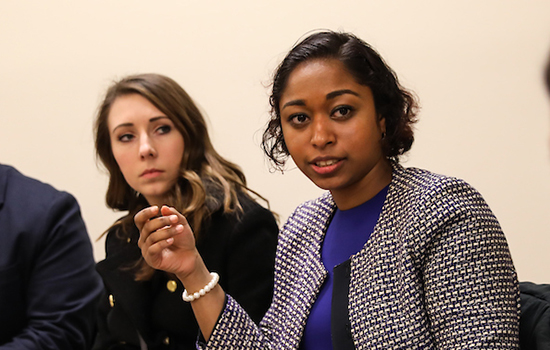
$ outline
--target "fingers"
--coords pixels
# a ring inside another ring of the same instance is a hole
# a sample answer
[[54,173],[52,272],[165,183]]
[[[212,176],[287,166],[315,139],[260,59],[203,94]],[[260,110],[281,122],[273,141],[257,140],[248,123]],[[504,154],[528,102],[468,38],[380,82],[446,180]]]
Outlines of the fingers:
[[174,208],[166,206],[159,207],[155,206],[144,209],[135,215],[134,219],[136,224],[140,231],[140,236],[138,242],[143,257],[147,263],[153,268],[185,276],[194,270],[199,254],[196,248],[193,232],[185,217]]
[[162,215],[166,216],[171,215],[176,215],[178,218],[179,222],[183,224],[183,225],[187,225],[187,221],[185,217],[173,207],[163,206],[160,211]]
[[139,231],[141,231],[146,222],[152,218],[156,216],[157,216],[159,211],[158,206],[152,206],[147,208],[146,208],[137,213],[134,218],[134,221]]
[[178,217],[175,215],[171,215],[167,216],[162,216],[157,218],[153,218],[147,221],[142,227],[140,231],[140,237],[138,241],[138,246],[141,247],[148,241],[150,245],[155,243],[161,239],[166,239],[172,236],[177,233],[176,228],[178,231],[182,231],[182,229],[176,227],[181,225],[177,225],[178,221]]
[[147,247],[147,249],[142,251],[142,253],[152,256],[159,254],[162,250],[167,248],[171,246],[174,242],[174,236],[183,232],[183,227],[180,223],[174,227],[168,228],[164,228],[153,233],[143,241],[142,247]]
[[172,226],[166,226],[153,232],[147,237],[144,236],[144,241],[147,245],[151,246],[160,242],[166,241],[170,244],[173,243],[174,238],[173,237],[183,232],[185,228],[180,224],[176,224]]
[[[184,226],[188,225],[187,221],[183,215],[179,213],[176,209],[165,206],[161,208],[160,212],[162,216],[157,217],[159,212],[157,206],[153,206],[142,210],[134,218],[136,225],[140,231],[140,237],[138,241],[138,245],[141,249],[145,244],[148,246],[158,243],[163,240],[167,240],[168,245],[173,244],[173,239],[169,240],[168,239],[184,231]],[[164,245],[165,241],[161,244]]]

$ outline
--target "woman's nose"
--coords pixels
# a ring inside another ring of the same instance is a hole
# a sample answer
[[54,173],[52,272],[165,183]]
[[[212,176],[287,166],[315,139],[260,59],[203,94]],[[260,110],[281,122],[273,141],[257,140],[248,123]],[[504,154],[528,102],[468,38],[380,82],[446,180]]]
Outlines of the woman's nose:
[[151,157],[156,157],[157,154],[151,139],[147,136],[142,136],[140,141],[140,145],[139,152],[141,158],[144,159]]
[[335,136],[332,129],[330,120],[322,117],[318,117],[313,120],[312,131],[311,142],[314,147],[322,148],[326,146],[335,142]]

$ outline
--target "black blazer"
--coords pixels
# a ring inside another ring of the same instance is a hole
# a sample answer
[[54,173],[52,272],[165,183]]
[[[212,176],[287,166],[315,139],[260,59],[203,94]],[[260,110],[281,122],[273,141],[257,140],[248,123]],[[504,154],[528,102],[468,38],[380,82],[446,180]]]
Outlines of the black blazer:
[[0,348],[21,349],[86,349],[90,347],[95,333],[95,305],[102,289],[101,281],[95,270],[91,244],[76,200],[68,193],[58,191],[51,186],[25,176],[12,167],[0,165]]
[[[107,349],[140,349],[140,340],[147,344],[148,349],[194,349],[199,330],[190,305],[181,298],[183,287],[177,278],[173,278],[158,270],[150,281],[138,282],[134,280],[134,274],[126,267],[139,259],[141,252],[137,244],[139,233],[136,227],[129,242],[118,238],[114,229],[109,232],[106,241],[106,259],[97,264],[97,269],[103,278],[106,289],[99,306],[99,332],[94,346],[94,350]],[[219,273],[221,286],[241,303],[254,320],[258,323],[270,305],[272,297],[274,260],[277,241],[278,227],[272,213],[247,197],[239,196],[244,212],[240,214],[223,214],[221,207],[204,223],[197,242],[197,247],[203,258],[208,269]]]

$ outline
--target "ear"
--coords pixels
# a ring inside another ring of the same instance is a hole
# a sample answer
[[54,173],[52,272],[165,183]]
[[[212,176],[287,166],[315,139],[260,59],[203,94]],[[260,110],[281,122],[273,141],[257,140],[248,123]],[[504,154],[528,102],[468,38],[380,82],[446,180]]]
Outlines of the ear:
[[386,124],[385,119],[382,115],[378,115],[378,122],[380,129],[382,133],[386,133]]

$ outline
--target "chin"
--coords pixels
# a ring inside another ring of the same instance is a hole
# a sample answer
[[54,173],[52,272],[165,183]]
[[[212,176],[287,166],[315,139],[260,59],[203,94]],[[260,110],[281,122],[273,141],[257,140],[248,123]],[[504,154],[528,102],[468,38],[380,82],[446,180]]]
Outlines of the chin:
[[311,181],[318,187],[323,190],[330,191],[338,188],[339,186],[335,184],[332,184],[327,181],[319,180],[321,181]]

